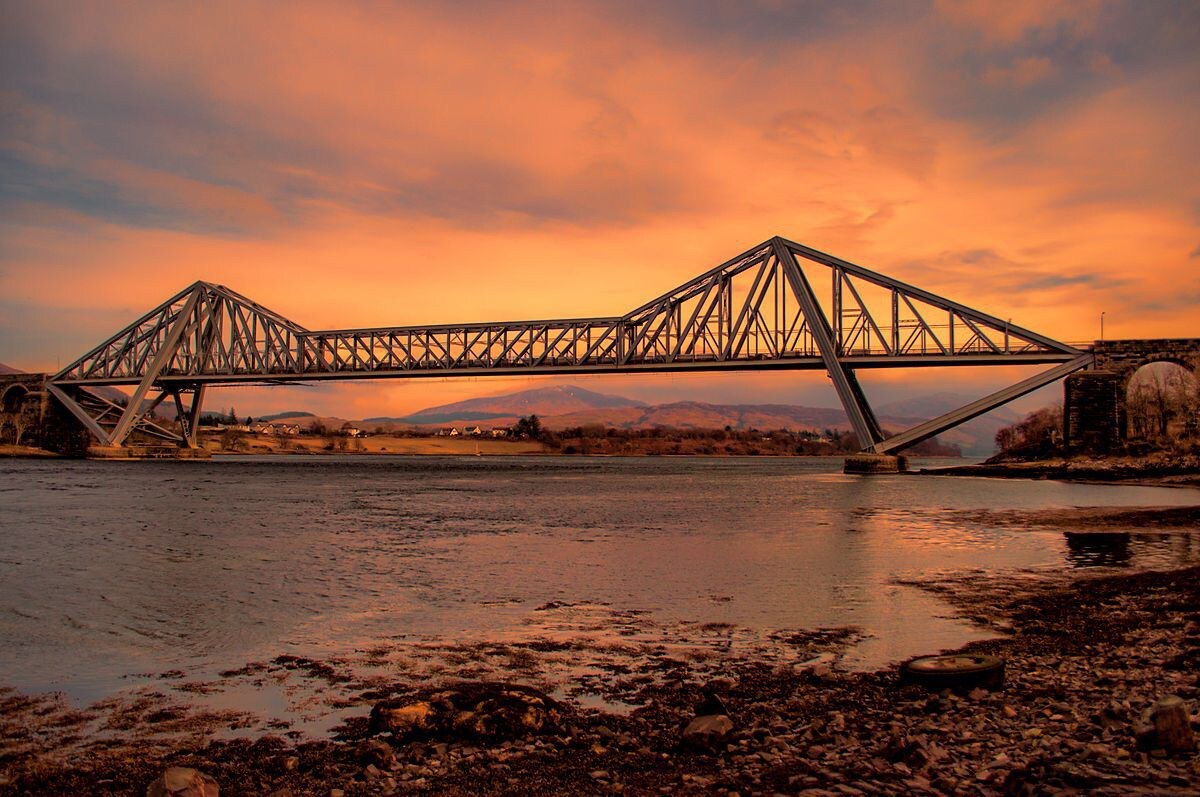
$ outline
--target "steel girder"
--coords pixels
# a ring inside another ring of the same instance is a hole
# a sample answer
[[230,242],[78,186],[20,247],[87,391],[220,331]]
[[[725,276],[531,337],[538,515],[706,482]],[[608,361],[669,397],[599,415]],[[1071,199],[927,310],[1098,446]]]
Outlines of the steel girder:
[[[782,368],[826,370],[860,440],[867,449],[890,450],[854,373],[859,368],[1077,362],[1083,351],[886,276],[776,236],[620,317],[311,331],[223,286],[197,281],[51,377],[57,396],[105,443],[119,445],[136,429],[150,432],[150,407],[171,396],[177,403],[180,443],[194,445],[204,385],[246,382],[272,384],[313,380],[434,376]],[[116,417],[111,407],[99,413],[86,388],[109,385],[134,385],[134,396]],[[186,413],[178,395],[193,395]]]

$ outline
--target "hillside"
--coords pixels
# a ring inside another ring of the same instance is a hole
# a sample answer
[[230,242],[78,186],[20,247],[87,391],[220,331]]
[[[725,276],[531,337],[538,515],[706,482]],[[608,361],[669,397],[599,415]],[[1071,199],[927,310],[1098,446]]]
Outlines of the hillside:
[[418,425],[463,423],[516,418],[533,414],[546,417],[557,416],[583,411],[620,409],[645,406],[643,402],[609,394],[600,393],[569,385],[557,385],[501,395],[477,398],[428,408],[404,417],[378,417],[364,419],[364,423],[398,423]]
[[[850,428],[843,409],[775,404],[714,404],[696,401],[685,401],[654,405],[619,396],[598,393],[573,386],[555,386],[431,407],[404,417],[379,417],[362,420],[363,426],[462,426],[466,425],[507,426],[530,414],[537,414],[547,428],[558,430],[580,426],[599,425],[623,429],[666,427],[685,429],[785,429],[820,432],[826,429],[844,430]],[[888,431],[899,431],[969,402],[973,398],[945,392],[883,405],[878,413],[880,422]],[[939,439],[973,454],[991,454],[995,432],[1020,416],[1011,410],[1001,409],[940,435]]]
[[544,424],[552,428],[596,424],[629,429],[659,426],[677,428],[722,428],[729,426],[735,429],[778,429],[783,428],[817,430],[845,426],[846,418],[843,410],[830,408],[816,408],[788,405],[722,405],[693,401],[684,401],[666,404],[627,408],[617,413],[606,411],[584,411],[562,415],[544,417]]

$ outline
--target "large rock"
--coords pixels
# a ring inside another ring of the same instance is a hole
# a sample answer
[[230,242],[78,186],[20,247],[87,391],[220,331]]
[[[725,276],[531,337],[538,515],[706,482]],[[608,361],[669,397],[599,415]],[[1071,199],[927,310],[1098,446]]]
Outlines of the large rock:
[[361,762],[367,765],[373,765],[382,770],[391,769],[396,762],[395,750],[387,743],[378,739],[370,739],[365,742],[359,751],[359,757]]
[[709,752],[716,752],[725,746],[733,731],[734,725],[730,717],[724,714],[712,714],[694,717],[683,730],[681,740],[684,746],[697,750]]
[[1190,726],[1188,713],[1184,701],[1176,695],[1168,695],[1157,701],[1152,710],[1151,717],[1157,740],[1157,745],[1169,752],[1192,752],[1197,747],[1194,734]]
[[372,709],[369,728],[372,733],[390,732],[402,738],[448,738],[509,739],[534,734],[555,733],[561,729],[566,710],[562,705],[538,690],[522,685],[487,682],[471,682],[458,684],[419,696],[381,701]]
[[715,688],[711,685],[704,688],[702,700],[696,707],[694,713],[697,716],[712,715],[726,715],[729,713],[724,703],[719,696]]
[[164,771],[162,775],[147,787],[146,797],[219,797],[219,787],[215,779],[194,769],[182,767],[170,767]]
[[423,700],[409,702],[390,700],[378,703],[373,707],[370,717],[370,728],[373,733],[391,732],[399,736],[408,735],[416,731],[423,731],[430,728],[434,709],[430,702]]

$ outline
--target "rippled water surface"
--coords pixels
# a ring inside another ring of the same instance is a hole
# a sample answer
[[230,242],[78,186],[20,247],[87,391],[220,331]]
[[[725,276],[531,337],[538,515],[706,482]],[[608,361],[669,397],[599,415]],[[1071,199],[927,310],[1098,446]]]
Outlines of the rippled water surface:
[[137,673],[228,667],[286,652],[321,656],[420,635],[465,639],[513,628],[546,601],[588,601],[647,611],[666,620],[726,622],[763,630],[856,625],[868,634],[856,655],[867,664],[961,643],[971,632],[930,595],[895,582],[941,570],[1170,563],[1196,557],[1195,543],[1185,536],[1135,534],[1119,545],[1093,547],[1060,532],[991,527],[963,519],[962,510],[1194,504],[1193,490],[917,476],[844,477],[836,459],[769,459],[367,458],[228,458],[209,462],[0,461],[0,681],[27,691],[61,689],[82,700],[101,696]]

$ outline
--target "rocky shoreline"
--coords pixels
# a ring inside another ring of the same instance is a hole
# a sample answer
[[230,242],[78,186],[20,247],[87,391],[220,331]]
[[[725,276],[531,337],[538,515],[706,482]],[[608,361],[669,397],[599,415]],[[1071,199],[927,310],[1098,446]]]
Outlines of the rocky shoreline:
[[980,464],[962,465],[920,470],[921,474],[1029,479],[1047,479],[1103,483],[1115,482],[1156,486],[1200,487],[1200,455],[1190,455],[1161,453],[1146,456],[1076,457],[1041,460],[1024,460],[988,461]]
[[[360,707],[325,739],[284,730],[209,742],[214,726],[240,727],[239,712],[195,712],[153,700],[113,701],[103,719],[103,734],[81,733],[90,717],[48,697],[0,694],[0,792],[17,794],[141,794],[168,766],[192,768],[215,780],[223,794],[338,795],[394,794],[733,793],[893,794],[1195,793],[1200,784],[1200,758],[1195,751],[1167,751],[1145,736],[1143,712],[1168,694],[1182,697],[1194,728],[1200,687],[1200,567],[1065,581],[1058,575],[967,574],[926,584],[971,617],[1005,636],[963,648],[999,656],[1007,661],[1007,682],[1002,690],[934,693],[899,683],[894,669],[848,673],[837,667],[837,654],[853,636],[852,629],[811,632],[785,640],[794,655],[777,659],[716,645],[683,651],[664,646],[616,657],[590,687],[621,712],[586,707],[569,693],[555,697],[518,683],[538,683],[539,657],[592,656],[555,641],[509,647],[498,673],[469,664],[487,651],[461,650],[462,663],[439,674],[356,682],[337,665],[285,657],[225,674],[231,678],[297,671],[352,695]],[[714,707],[730,719],[696,745],[684,728]],[[380,705],[426,719],[409,725],[379,722]],[[534,694],[542,719],[496,695]],[[477,717],[466,724],[434,721],[443,704]]]

